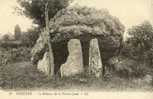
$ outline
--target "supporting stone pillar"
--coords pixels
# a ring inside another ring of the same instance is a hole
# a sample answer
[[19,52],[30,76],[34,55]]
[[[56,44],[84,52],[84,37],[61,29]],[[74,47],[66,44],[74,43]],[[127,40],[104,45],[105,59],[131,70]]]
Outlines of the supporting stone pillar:
[[[46,74],[46,75],[50,75],[49,74],[50,71],[54,72],[52,71],[54,70],[48,70],[53,68],[49,68],[49,59],[48,52],[46,52],[43,57],[43,59],[38,61],[37,68],[38,70]],[[54,64],[51,64],[51,66],[54,66]],[[54,74],[52,73],[50,73],[50,74]],[[53,55],[52,54],[52,56],[53,56]]]
[[60,69],[61,73],[61,77],[66,77],[73,76],[77,74],[79,74],[83,72],[83,62],[81,46],[80,41],[77,39],[71,39],[68,43],[68,47],[69,55],[66,62],[64,62],[66,63],[62,65]]
[[[101,62],[103,62],[103,57],[101,56],[103,56],[102,51],[103,53],[103,47],[101,38],[98,38],[98,42],[100,53],[101,58]],[[102,68],[102,79],[104,77],[106,70],[105,69],[105,65],[103,65]],[[103,64],[104,64],[105,63],[103,63]]]
[[101,56],[99,48],[98,41],[97,39],[92,39],[90,43],[89,54],[89,67],[88,71],[89,69],[89,74],[90,74],[98,78],[102,75],[102,63]]

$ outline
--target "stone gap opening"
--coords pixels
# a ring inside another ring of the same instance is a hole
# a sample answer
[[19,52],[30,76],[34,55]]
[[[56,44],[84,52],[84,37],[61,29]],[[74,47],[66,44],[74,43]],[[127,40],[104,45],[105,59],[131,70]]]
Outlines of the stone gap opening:
[[55,74],[60,73],[60,69],[61,65],[65,63],[69,55],[68,48],[68,43],[67,42],[69,41],[64,41],[60,42],[52,43],[52,47],[54,58],[54,74],[57,75]]
[[89,66],[89,50],[90,44],[90,40],[86,41],[81,41],[82,50],[83,58],[83,62],[84,70],[86,71]]
[[82,53],[83,61],[84,71],[86,72],[88,70],[89,64],[89,55],[90,41],[94,38],[95,38],[93,35],[89,34],[83,34],[85,35],[78,36],[79,41],[80,39],[82,49]]

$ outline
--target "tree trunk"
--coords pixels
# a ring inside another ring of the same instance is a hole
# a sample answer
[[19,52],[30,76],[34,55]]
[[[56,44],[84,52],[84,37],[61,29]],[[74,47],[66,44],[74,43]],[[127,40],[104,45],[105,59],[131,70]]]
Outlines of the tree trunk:
[[48,74],[49,78],[54,76],[54,59],[50,59],[53,58],[53,53],[51,44],[50,39],[49,26],[49,22],[48,9],[48,3],[46,3],[45,11],[45,15],[46,27],[46,31],[48,35],[47,38],[48,36],[47,41],[47,42],[49,50],[49,76]]

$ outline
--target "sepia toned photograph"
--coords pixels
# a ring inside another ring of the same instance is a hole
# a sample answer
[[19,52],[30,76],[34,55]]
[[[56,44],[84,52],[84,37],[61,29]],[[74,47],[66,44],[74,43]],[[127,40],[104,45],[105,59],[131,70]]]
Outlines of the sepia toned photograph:
[[[153,92],[153,0],[0,0],[0,90],[7,92],[20,91],[28,90],[31,91],[72,91],[87,92],[80,95],[88,95],[89,91],[96,92]],[[80,93],[69,93],[72,95],[77,95]],[[68,93],[63,93],[62,94],[67,95]]]

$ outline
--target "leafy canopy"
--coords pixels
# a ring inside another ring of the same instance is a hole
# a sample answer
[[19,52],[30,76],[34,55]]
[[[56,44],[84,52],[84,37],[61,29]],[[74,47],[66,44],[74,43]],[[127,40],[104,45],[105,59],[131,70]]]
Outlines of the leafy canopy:
[[152,25],[149,22],[145,21],[147,22],[143,22],[142,24],[135,26],[134,26],[128,30],[128,35],[129,33],[130,37],[125,44],[123,51],[124,55],[125,55],[131,58],[142,62],[143,61],[147,61],[147,63],[152,63],[153,56],[152,52],[153,54],[153,29]]
[[51,18],[60,10],[68,6],[70,0],[18,0],[18,2],[20,6],[21,7],[18,7],[20,11],[20,14],[24,14],[25,16],[30,18],[34,20],[33,21],[34,23],[39,25],[40,26],[44,27],[45,25],[45,6],[48,1],[49,6],[48,4],[49,12],[49,18]]
[[129,40],[134,47],[138,47],[142,50],[147,50],[151,48],[152,47],[153,47],[152,45],[153,41],[153,29],[152,25],[148,22],[147,21],[138,26],[134,26],[133,28],[129,29],[129,34],[131,37]]

